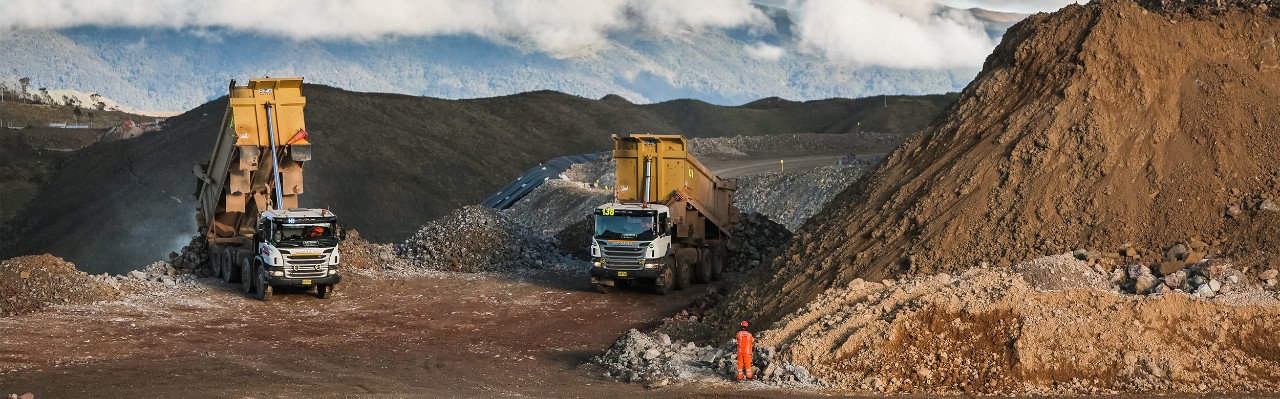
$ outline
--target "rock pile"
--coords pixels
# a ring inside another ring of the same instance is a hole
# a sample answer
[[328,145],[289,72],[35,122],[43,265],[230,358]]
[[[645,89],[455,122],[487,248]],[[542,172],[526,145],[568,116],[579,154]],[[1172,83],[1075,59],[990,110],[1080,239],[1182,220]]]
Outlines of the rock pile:
[[831,199],[851,185],[869,169],[870,165],[853,157],[851,162],[794,172],[772,172],[738,177],[738,189],[735,193],[735,202],[739,209],[768,215],[770,219],[782,224],[792,231],[796,231],[811,216],[822,210]]
[[569,225],[555,234],[554,239],[556,245],[560,252],[577,259],[584,260],[591,260],[590,248],[591,242],[594,237],[594,219],[589,216]]
[[816,154],[836,154],[847,153],[854,149],[860,149],[868,151],[885,150],[890,149],[902,142],[905,135],[900,133],[861,132],[854,134],[818,134],[808,133],[784,135],[756,136],[744,136],[692,139],[689,143],[689,151],[700,159],[706,160],[739,157],[751,155]]
[[585,271],[587,266],[583,263],[560,254],[551,240],[542,233],[534,231],[505,217],[498,210],[471,204],[427,224],[402,244],[395,246],[394,253],[405,261],[405,266],[411,269],[462,272],[511,272],[529,269],[560,269]]
[[757,213],[744,211],[740,213],[738,222],[734,227],[732,234],[739,242],[739,250],[731,252],[729,259],[725,266],[726,271],[743,272],[757,267],[764,261],[773,257],[792,238],[792,233],[783,225],[773,221],[767,216]]
[[[717,347],[709,346],[699,346],[694,343],[675,340],[663,333],[646,334],[632,328],[614,343],[604,354],[592,358],[591,363],[604,369],[606,377],[629,383],[643,384],[653,388],[674,384],[697,382],[710,383],[729,381],[734,378],[736,365],[736,342],[731,339]],[[777,385],[795,386],[800,385],[816,386],[820,383],[811,376],[804,367],[777,361],[775,348],[756,347],[753,356],[754,373],[759,380]]]
[[105,276],[92,276],[76,269],[75,265],[54,256],[46,254],[13,258],[0,262],[0,316],[11,316],[33,312],[50,305],[65,304],[81,304],[116,299],[120,297],[120,283],[114,278]]
[[610,201],[612,196],[609,190],[591,188],[588,183],[560,180],[548,180],[502,212],[505,217],[512,219],[535,231],[551,234],[558,232],[570,225],[593,213],[596,207]]

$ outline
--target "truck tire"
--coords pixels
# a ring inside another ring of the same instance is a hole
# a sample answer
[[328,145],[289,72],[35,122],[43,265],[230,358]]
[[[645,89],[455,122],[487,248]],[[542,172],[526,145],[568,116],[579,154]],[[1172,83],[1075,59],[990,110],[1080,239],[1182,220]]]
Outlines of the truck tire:
[[600,293],[603,294],[607,294],[611,292],[611,287],[607,285],[603,284],[593,284],[595,290]]
[[263,301],[268,301],[271,299],[273,291],[272,287],[265,282],[265,271],[262,264],[255,260],[252,272],[251,277],[242,276],[242,279],[248,280],[252,280],[256,299]]
[[235,251],[228,249],[223,249],[223,278],[224,282],[231,283],[239,282],[240,269],[239,264],[241,260]]
[[[674,265],[667,268],[659,277],[654,280],[654,285],[655,293],[662,295],[666,295],[672,292],[675,282],[674,274],[677,268]],[[670,265],[673,263],[667,263]]]
[[242,292],[247,294],[253,292],[253,282],[252,275],[253,277],[251,259],[246,258],[241,261],[240,274],[240,283]]
[[714,281],[718,281],[722,279],[727,256],[725,249],[721,246],[716,246],[712,251],[711,279]]
[[217,246],[211,246],[209,250],[210,261],[210,266],[214,278],[221,279],[222,270],[223,256],[221,247]]
[[688,288],[691,284],[693,271],[691,266],[685,262],[677,260],[676,263],[677,266],[674,275],[674,284],[673,289],[679,291]]
[[710,248],[705,248],[700,251],[700,257],[697,263],[693,266],[694,276],[694,283],[705,284],[712,282],[713,271],[712,268],[713,259],[713,255]]
[[330,297],[333,291],[333,285],[328,284],[316,285],[317,293],[317,297],[321,299],[326,299]]

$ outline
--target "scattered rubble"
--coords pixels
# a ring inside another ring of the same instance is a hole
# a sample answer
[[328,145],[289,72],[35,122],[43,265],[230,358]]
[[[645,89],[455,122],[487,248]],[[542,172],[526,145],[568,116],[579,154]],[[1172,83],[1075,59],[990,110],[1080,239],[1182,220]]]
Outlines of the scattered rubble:
[[[736,342],[732,338],[717,346],[699,346],[692,342],[674,340],[665,333],[646,334],[632,328],[614,343],[605,353],[591,359],[591,363],[605,369],[604,376],[628,383],[643,384],[652,388],[689,383],[713,384],[733,381],[736,367]],[[799,386],[818,387],[821,383],[812,377],[804,367],[777,361],[776,349],[767,347],[755,347],[753,353],[753,370],[759,381],[778,386]]]
[[65,304],[80,304],[111,300],[121,297],[121,283],[115,278],[105,276],[92,276],[76,269],[74,265],[57,257],[45,254],[12,258],[0,262],[0,316],[12,316],[34,312],[47,306]]
[[[405,242],[394,247],[394,254],[405,261],[404,266],[411,269],[475,273],[480,272],[512,272],[531,269],[555,270],[586,273],[587,267],[585,263],[560,254],[552,240],[542,233],[534,231],[502,215],[500,211],[477,205],[469,205],[427,224]],[[394,268],[401,264],[389,264]]]

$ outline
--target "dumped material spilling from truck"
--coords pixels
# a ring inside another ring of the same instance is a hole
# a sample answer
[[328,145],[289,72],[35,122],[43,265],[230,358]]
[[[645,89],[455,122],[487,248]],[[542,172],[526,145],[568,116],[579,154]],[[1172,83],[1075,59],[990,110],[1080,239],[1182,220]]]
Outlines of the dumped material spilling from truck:
[[591,269],[592,283],[600,292],[607,292],[610,287],[625,286],[636,280],[650,280],[659,294],[686,288],[693,281],[705,283],[720,279],[732,238],[730,233],[739,213],[732,203],[732,193],[736,188],[736,180],[719,178],[688,153],[687,139],[679,135],[636,134],[613,137],[615,144],[613,154],[617,167],[615,200],[594,209],[595,229],[591,246],[593,265]]
[[345,235],[334,214],[326,209],[298,208],[298,195],[303,193],[302,164],[311,159],[311,148],[303,118],[305,99],[301,94],[302,78],[275,79],[252,79],[247,86],[238,86],[231,80],[228,107],[209,163],[196,165],[198,207],[196,217],[200,232],[207,238],[211,261],[219,276],[228,283],[239,282],[243,291],[263,300],[270,299],[274,286],[314,286],[318,297],[327,298],[340,280],[338,242]]

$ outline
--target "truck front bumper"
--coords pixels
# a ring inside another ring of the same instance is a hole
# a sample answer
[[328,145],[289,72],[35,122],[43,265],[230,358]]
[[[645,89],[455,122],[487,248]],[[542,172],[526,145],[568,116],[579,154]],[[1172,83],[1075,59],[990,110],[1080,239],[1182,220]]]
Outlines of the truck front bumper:
[[660,277],[663,272],[662,268],[656,269],[621,270],[609,269],[602,267],[591,267],[590,273],[594,281],[599,278],[614,279],[651,279]]
[[274,286],[304,286],[327,285],[333,285],[338,284],[341,280],[341,275],[335,274],[321,277],[311,278],[291,278],[279,276],[268,276],[266,280],[267,284]]

